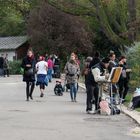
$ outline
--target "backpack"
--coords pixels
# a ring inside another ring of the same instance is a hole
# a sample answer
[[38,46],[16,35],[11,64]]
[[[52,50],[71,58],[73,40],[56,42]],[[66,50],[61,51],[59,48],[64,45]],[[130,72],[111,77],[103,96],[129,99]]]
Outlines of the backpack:
[[102,100],[102,102],[101,100],[99,104],[100,108],[100,113],[104,115],[110,115],[111,114],[111,110],[109,106],[109,104],[106,100]]
[[99,107],[100,105],[100,110],[101,114],[108,115],[115,115],[120,114],[120,109],[118,109],[116,105],[109,104],[106,100],[102,100],[101,102],[100,100]]
[[70,76],[75,76],[73,75],[77,74],[77,66],[74,64],[69,63],[67,66],[68,74]]

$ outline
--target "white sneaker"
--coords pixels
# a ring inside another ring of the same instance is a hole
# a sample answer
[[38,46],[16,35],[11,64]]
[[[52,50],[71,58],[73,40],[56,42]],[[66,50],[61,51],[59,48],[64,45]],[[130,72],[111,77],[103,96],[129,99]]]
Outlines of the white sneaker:
[[87,112],[87,114],[95,114],[95,111],[91,110],[89,110],[85,112]]

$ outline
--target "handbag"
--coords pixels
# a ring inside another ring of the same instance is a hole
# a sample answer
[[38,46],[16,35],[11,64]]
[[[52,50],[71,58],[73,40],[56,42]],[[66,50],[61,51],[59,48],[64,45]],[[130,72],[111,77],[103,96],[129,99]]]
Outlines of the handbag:
[[29,69],[25,71],[25,75],[27,76],[31,76],[34,75],[34,71],[33,68],[29,68]]

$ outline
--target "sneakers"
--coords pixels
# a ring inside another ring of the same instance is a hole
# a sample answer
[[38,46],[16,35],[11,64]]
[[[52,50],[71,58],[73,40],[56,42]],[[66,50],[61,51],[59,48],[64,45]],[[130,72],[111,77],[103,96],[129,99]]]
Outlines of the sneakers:
[[87,110],[87,112],[86,110],[87,114],[95,114],[95,111],[91,110]]
[[100,114],[100,110],[93,110],[95,111],[91,110],[86,111],[87,113],[88,114]]

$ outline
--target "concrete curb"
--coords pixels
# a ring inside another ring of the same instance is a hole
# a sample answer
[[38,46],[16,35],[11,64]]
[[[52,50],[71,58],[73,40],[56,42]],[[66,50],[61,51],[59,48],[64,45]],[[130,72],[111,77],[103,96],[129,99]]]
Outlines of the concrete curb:
[[[124,113],[130,117],[134,120],[140,125],[140,112],[134,111],[136,110],[130,111],[126,106],[122,105],[121,104],[121,109],[123,113]],[[85,85],[81,83],[78,83],[81,88],[85,89]]]
[[134,120],[140,125],[140,112],[134,111],[136,110],[130,111],[126,106],[122,105],[122,107],[121,107],[123,112]]

